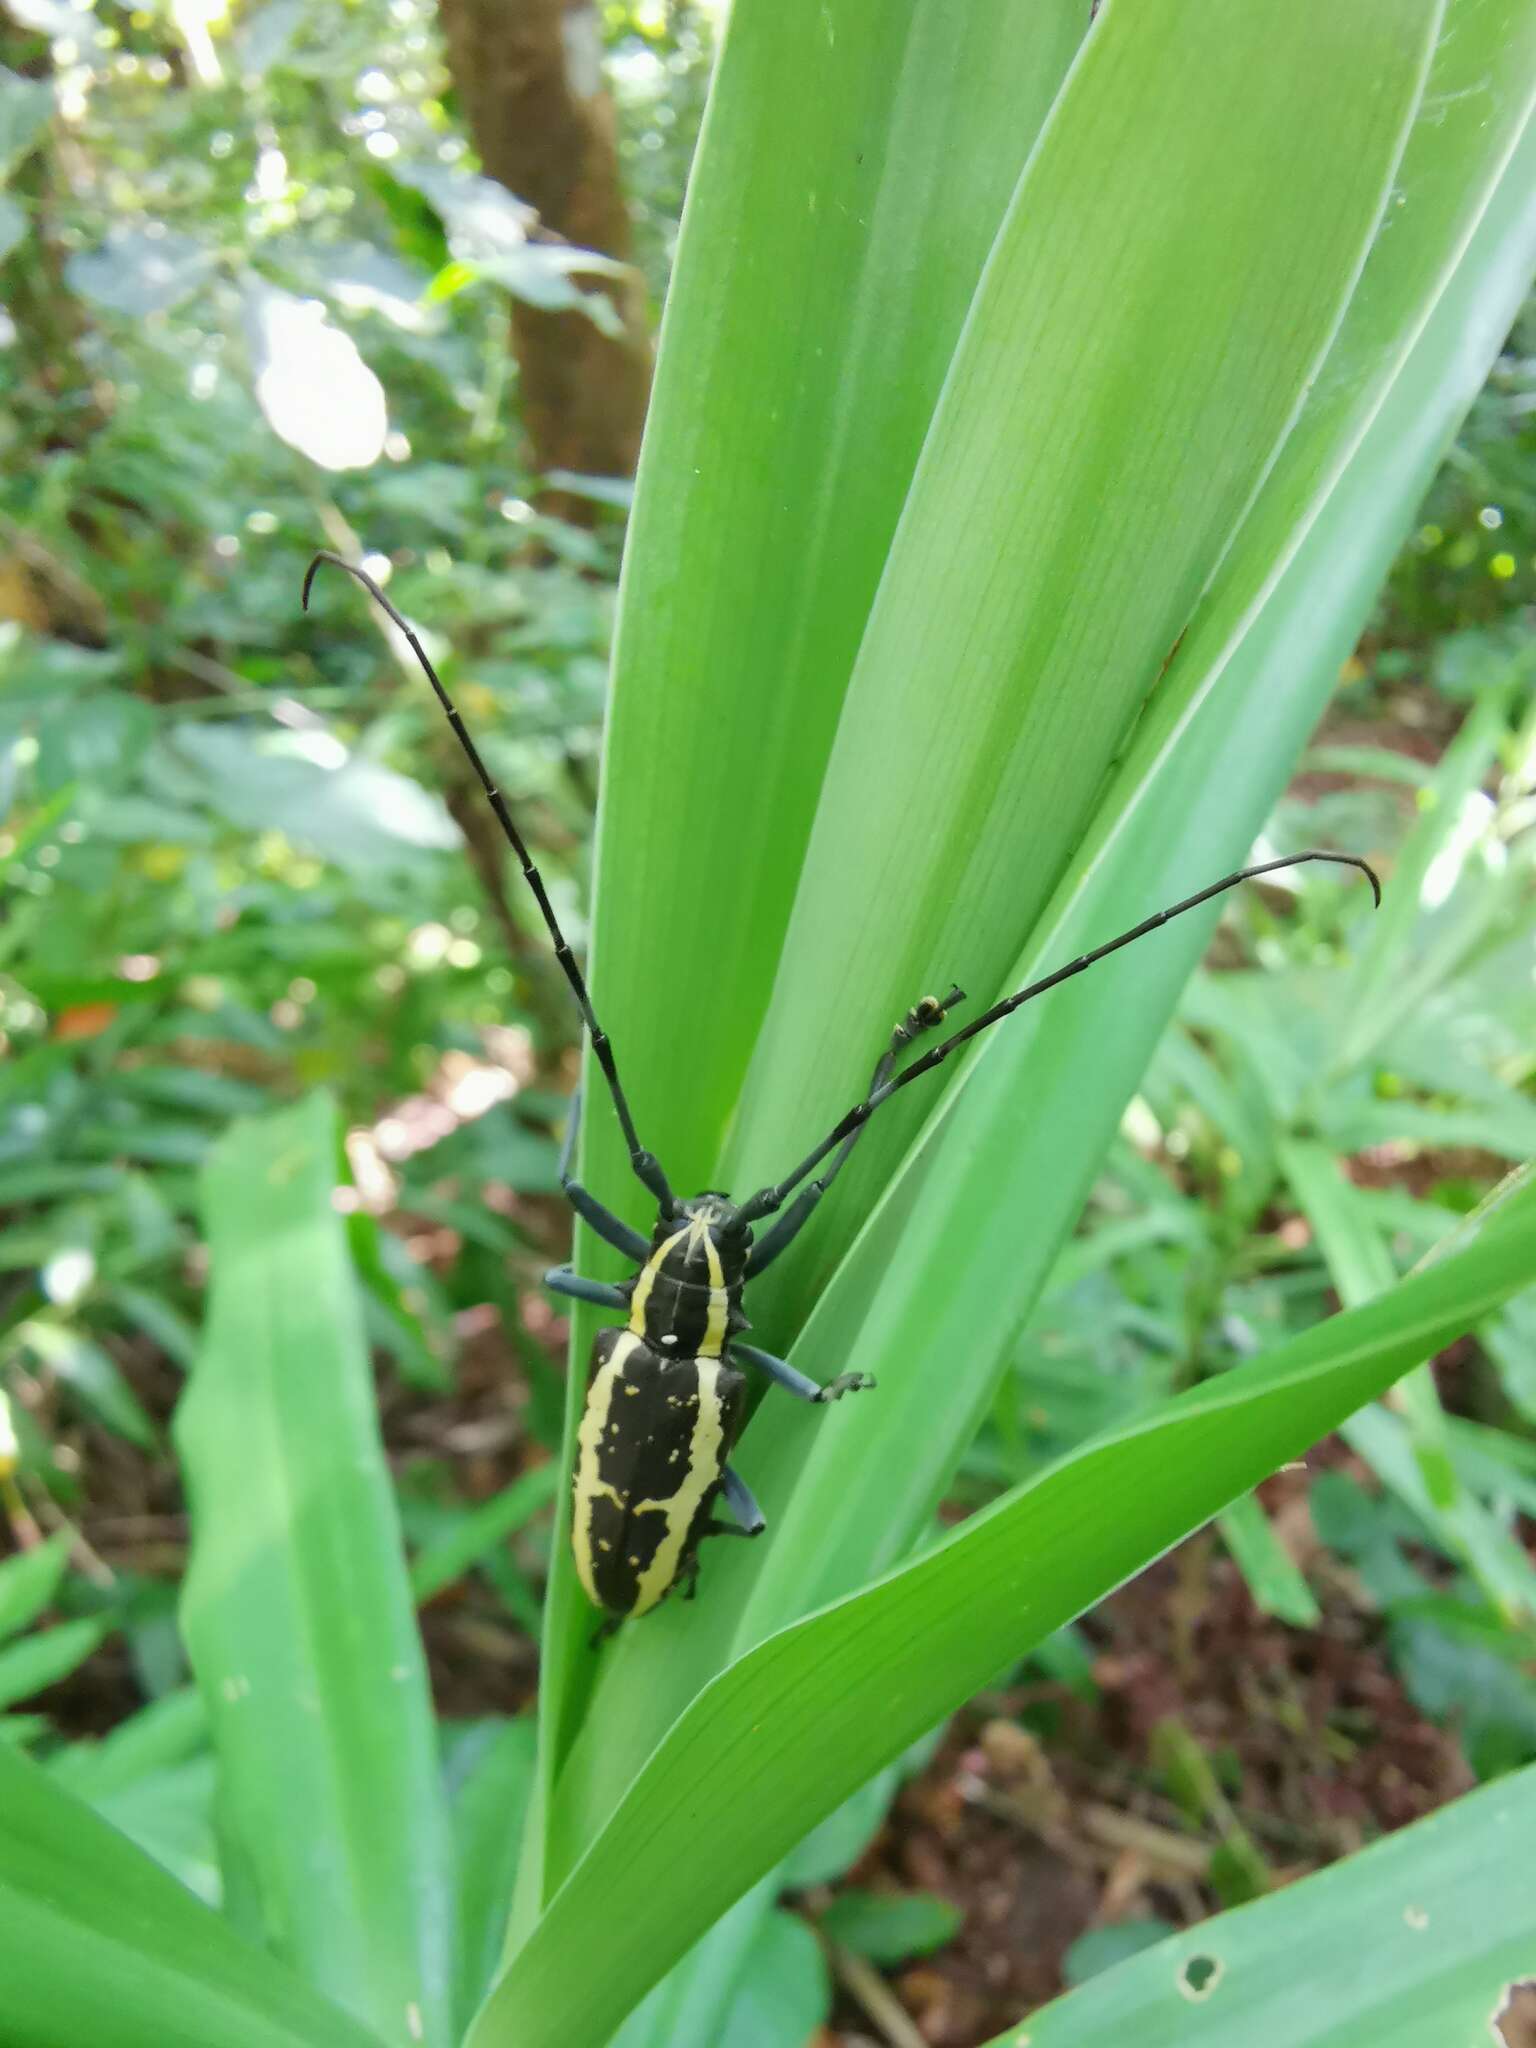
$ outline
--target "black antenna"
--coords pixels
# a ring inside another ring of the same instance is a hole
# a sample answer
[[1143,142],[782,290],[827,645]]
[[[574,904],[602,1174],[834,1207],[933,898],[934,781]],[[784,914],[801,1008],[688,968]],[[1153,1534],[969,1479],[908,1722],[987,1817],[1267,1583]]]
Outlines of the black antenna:
[[358,566],[329,551],[318,552],[307,569],[302,590],[303,609],[308,610],[312,583],[321,564],[330,564],[357,580],[404,636],[428,680],[482,788],[534,896],[553,943],[556,957],[572,990],[596,1058],[605,1077],[636,1174],[669,1215],[675,1207],[673,1194],[657,1159],[640,1144],[607,1035],[599,1026],[583,975],[561,929],[540,874],[514,822],[502,793],[493,781],[474,742],[415,631],[372,576]]
[[1365,874],[1371,885],[1376,908],[1381,904],[1381,887],[1374,869],[1362,858],[1348,854],[1313,849],[1257,864],[1228,875],[1186,899],[1151,916],[1133,928],[990,1008],[870,1093],[864,1101],[854,1106],[784,1181],[760,1191],[741,1206],[740,1217],[747,1224],[774,1213],[807,1175],[874,1114],[895,1092],[942,1064],[955,1050],[1030,1001],[1179,916],[1247,880],[1313,861],[1352,866]]

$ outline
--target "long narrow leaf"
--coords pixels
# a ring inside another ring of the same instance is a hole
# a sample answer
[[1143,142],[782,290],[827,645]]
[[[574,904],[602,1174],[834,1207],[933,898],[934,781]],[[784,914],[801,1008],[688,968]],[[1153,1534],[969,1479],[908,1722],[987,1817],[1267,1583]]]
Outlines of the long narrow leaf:
[[[603,773],[594,983],[642,1129],[682,1185],[708,1178],[765,1008],[847,679],[935,403],[991,243],[1058,84],[1088,24],[1082,0],[914,0],[895,13],[862,0],[760,0],[733,10],[690,187],[626,553]],[[540,1700],[545,1789],[562,1756],[577,1704],[566,1688],[590,1633],[557,1527]],[[648,1223],[595,1071],[588,1074],[581,1168],[612,1205]],[[578,1229],[584,1269],[602,1273],[613,1256]],[[594,1324],[585,1313],[572,1319],[572,1357],[583,1360]],[[543,1887],[531,1864],[525,1901]]]
[[1536,1766],[1490,1785],[1324,1872],[1156,1945],[1000,2035],[990,2048],[1099,2048],[1106,2042],[1135,2042],[1138,2048],[1217,2048],[1240,2040],[1248,2048],[1346,2048],[1346,2044],[1390,2043],[1392,2048],[1484,2048],[1510,2038],[1494,2029],[1513,1982],[1530,1979],[1536,1944],[1536,1905],[1529,1880],[1531,1842],[1536,1833]]
[[[859,0],[750,0],[731,15],[688,196],[626,552],[603,783],[597,991],[613,1022],[647,1142],[665,1144],[669,1172],[701,1185],[716,1156],[770,985],[844,690],[924,438],[983,264],[1044,116],[1089,21],[1083,0],[909,0],[896,10]],[[607,1141],[587,1156],[618,1175],[622,1155]],[[653,1000],[664,934],[667,1000]]]
[[9,2048],[60,2048],[60,2044],[110,2043],[112,2048],[377,2048],[379,2039],[252,1946],[126,1839],[7,1745],[0,1742],[0,2034]]
[[[782,1172],[855,1096],[886,1032],[923,991],[957,977],[980,1002],[999,988],[1081,837],[1095,798],[1276,456],[1345,313],[1385,205],[1427,69],[1441,7],[1380,0],[1342,10],[1325,0],[1235,12],[1219,0],[1144,0],[1105,11],[1059,96],[991,253],[929,434],[858,657],[723,1184],[746,1187]],[[861,1190],[885,1180],[919,1106],[911,1095],[871,1126],[833,1216],[818,1221],[815,1261],[824,1266],[850,1239]]]
[[[770,1536],[750,1553],[709,1558],[704,1595],[693,1610],[660,1613],[619,1640],[565,1785],[567,1844],[580,1846],[687,1698],[740,1647],[900,1558],[923,1527],[959,1452],[991,1398],[996,1376],[1081,1205],[1100,1156],[1208,930],[1194,917],[1122,955],[999,1028],[819,1304],[794,1354],[818,1378],[855,1366],[880,1372],[880,1391],[823,1417],[771,1400],[755,1418],[738,1458],[770,1517]],[[1485,173],[1496,200],[1447,280],[1430,264],[1423,284],[1435,310],[1296,555],[1208,688],[1197,678],[1165,721],[1150,720],[1115,780],[1073,877],[1016,966],[1018,982],[1065,960],[1243,855],[1322,707],[1416,500],[1507,329],[1536,262],[1536,142],[1529,129],[1508,169],[1501,143]],[[1411,195],[1392,232],[1413,232]]]
[[255,1931],[329,1996],[404,2048],[449,2042],[455,1961],[450,1918],[451,1856],[426,1679],[342,1220],[334,1204],[336,1129],[332,1106],[319,1096],[281,1114],[235,1126],[212,1155],[202,1188],[213,1275],[206,1335],[175,1430],[192,1501],[193,1543],[182,1621],[217,1753],[231,1895],[254,1902]]
[[[1033,622],[1021,643],[1013,575],[1034,576],[1034,543],[1017,526],[1076,516],[1117,538],[1107,551],[1115,570],[1138,580],[1146,641],[1139,658],[1157,668],[1187,616],[1160,622],[1143,570],[1169,579],[1209,576],[1282,436],[1288,416],[1271,386],[1272,440],[1263,449],[1248,395],[1195,377],[1192,363],[1231,320],[1243,324],[1273,282],[1277,209],[1296,238],[1296,262],[1311,274],[1319,350],[1332,332],[1311,228],[1289,215],[1294,144],[1278,153],[1252,148],[1277,113],[1263,87],[1280,49],[1309,77],[1305,15],[1120,9],[1104,17],[1074,69],[1026,175],[936,422],[879,601],[924,591],[958,639],[938,668],[874,624],[860,659],[862,677],[878,639],[890,701],[860,683],[845,708],[825,811],[833,837],[882,817],[886,858],[923,869],[934,981],[962,972],[979,1002],[1024,939],[1043,868],[1061,857],[1060,746],[1032,754],[1015,739],[1033,717],[1050,718],[1040,691],[1062,698],[1061,716],[1098,722],[1083,744],[1103,771],[1120,739],[1124,674],[1105,675],[1120,597],[1094,590],[1094,572],[1058,574],[1041,607],[1083,659],[1069,679]],[[912,1173],[848,1271],[827,1289],[796,1361],[821,1377],[878,1356],[879,1400],[844,1404],[845,1413],[810,1415],[772,1402],[755,1419],[742,1454],[774,1527],[759,1556],[711,1559],[708,1613],[658,1616],[609,1658],[578,1763],[552,1819],[563,1858],[585,1839],[686,1698],[723,1665],[734,1646],[803,1611],[909,1546],[988,1399],[1004,1349],[1075,1214],[1117,1113],[1201,940],[1198,920],[1125,957],[1122,973],[1079,983],[994,1033],[950,1117],[941,1165]],[[1030,969],[1070,958],[1210,872],[1221,855],[1187,859],[1197,806],[1211,813],[1208,836],[1240,851],[1311,720],[1247,674],[1224,696],[1197,745],[1120,774],[1099,837],[1120,831],[1110,871],[1036,937],[1051,944],[1045,961],[1031,948]],[[781,1165],[788,1130],[815,1135],[818,1099],[831,1116],[839,1070],[851,1096],[846,1019],[866,1012],[879,988],[897,1015],[931,978],[911,953],[920,925],[916,897],[876,860],[843,870],[829,840],[826,865],[802,884],[807,918],[828,939],[819,909],[840,904],[851,947],[795,998],[782,982],[775,1002],[805,1024],[800,1068],[778,1067]],[[1155,237],[1204,270],[1184,298],[1144,279],[1148,326],[1137,331],[1138,358],[1177,383],[1184,431],[1236,437],[1226,463],[1195,494],[1212,523],[1203,566],[1194,572],[1188,535],[1145,531],[1145,505],[1183,487],[1179,436],[1164,419],[1121,414],[1124,333],[1105,341],[1092,320],[1046,334],[1032,353],[1023,331],[1041,313],[1042,278],[1103,276],[1126,238]],[[1335,317],[1364,259],[1429,56],[1430,15],[1414,57],[1399,10],[1350,14],[1355,92],[1375,110],[1366,132],[1322,124],[1311,148],[1338,153],[1337,176],[1315,205],[1329,220]],[[955,543],[939,514],[968,534],[977,505],[962,516],[944,442],[976,452],[976,482],[986,481],[987,524],[1012,538],[981,589],[939,568]],[[1220,136],[1232,160],[1246,165],[1231,203],[1252,209],[1247,228],[1209,212],[1192,160],[1170,190],[1144,191],[1141,152],[1163,160]],[[857,1160],[817,1216],[806,1268],[812,1278],[856,1227],[886,1141],[872,1125],[863,1180]],[[753,1315],[770,1350],[792,1335],[805,1275],[775,1288],[776,1274],[753,1297]],[[1129,437],[1114,450],[1079,448],[1082,407],[1097,404]],[[899,997],[868,958],[850,963],[879,929],[912,980]],[[1257,710],[1259,775],[1235,778],[1221,758]],[[910,742],[908,814],[883,808],[888,756]],[[965,879],[973,860],[991,862],[989,934],[977,934]],[[1013,477],[997,452],[1014,429],[1034,436]],[[1048,450],[1062,501],[1035,495]],[[1273,342],[1253,342],[1274,379],[1286,374]],[[1103,123],[1115,126],[1117,170],[1104,171]],[[770,1107],[761,1093],[742,1120],[766,1131]],[[979,788],[1006,759],[1011,779],[988,781],[990,815]],[[930,525],[918,501],[930,486],[939,491]],[[1057,243],[1066,220],[1083,236],[1070,250]],[[817,1021],[843,1032],[836,1057]],[[1291,361],[1298,397],[1310,365]],[[1040,670],[1019,674],[1022,644]]]
[[[1080,1452],[973,1520],[918,1561],[760,1644],[709,1685],[671,1730],[509,1968],[470,2032],[470,2048],[599,2048],[621,2016],[721,1909],[773,1866],[800,1837],[885,1762],[1046,1635],[1520,1288],[1532,1274],[1536,1198],[1517,1199],[1472,1245],[1362,1309],[1345,1314]],[[701,1788],[729,1788],[731,1826],[702,1826]],[[581,1980],[593,1928],[602,1929],[603,1969]]]

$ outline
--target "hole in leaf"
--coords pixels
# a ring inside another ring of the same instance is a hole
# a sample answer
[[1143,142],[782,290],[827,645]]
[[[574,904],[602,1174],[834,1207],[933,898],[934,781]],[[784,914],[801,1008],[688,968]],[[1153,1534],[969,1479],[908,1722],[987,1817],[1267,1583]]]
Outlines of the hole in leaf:
[[1191,2002],[1201,2002],[1212,1994],[1222,1974],[1222,1967],[1218,1960],[1209,1956],[1197,1955],[1189,1958],[1184,1965],[1178,1980],[1180,1992]]
[[1536,1977],[1508,1984],[1490,2020],[1490,2031],[1494,2039],[1506,2048],[1536,2048]]

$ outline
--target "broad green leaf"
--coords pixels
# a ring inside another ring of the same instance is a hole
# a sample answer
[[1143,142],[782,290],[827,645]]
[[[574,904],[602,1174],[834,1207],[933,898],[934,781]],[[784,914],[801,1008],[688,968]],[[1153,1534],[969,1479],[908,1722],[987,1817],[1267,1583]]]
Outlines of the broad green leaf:
[[[854,1100],[890,1026],[923,991],[959,978],[979,1004],[998,993],[1088,824],[1094,800],[1274,461],[1350,301],[1414,114],[1441,10],[1381,0],[1346,10],[1313,3],[1234,15],[1217,0],[1153,0],[1107,10],[1070,73],[994,244],[927,439],[855,666],[723,1185],[746,1187],[778,1174]],[[872,1127],[800,1266],[823,1273],[852,1236],[864,1192],[885,1180],[919,1109],[910,1096]],[[1276,77],[1308,80],[1304,95],[1276,89]]]
[[818,1919],[819,1930],[828,1939],[883,1966],[892,1966],[942,1947],[957,1932],[964,1915],[955,1905],[930,1893],[877,1893],[852,1888],[838,1892]]
[[26,78],[8,68],[0,67],[0,182],[7,178],[20,161],[38,144],[52,117],[54,106],[54,89],[51,81]]
[[[1326,686],[1317,671],[1310,703],[1250,673],[1235,678],[1176,750],[1142,737],[1110,787],[1082,881],[1015,960],[1082,819],[1068,790],[1100,779],[1264,476],[1363,261],[1417,96],[1434,22],[1426,11],[1414,44],[1401,9],[1356,9],[1299,126],[1293,100],[1265,89],[1276,69],[1313,77],[1312,17],[1157,7],[1106,11],[1071,74],[996,245],[920,465],[843,716],[767,1033],[778,1049],[750,1088],[726,1185],[784,1167],[789,1132],[816,1136],[862,1084],[871,1048],[847,1023],[873,1013],[881,1035],[925,985],[959,973],[977,1003],[1113,933],[1242,856]],[[690,1693],[741,1644],[901,1556],[924,1523],[1086,1191],[1101,1149],[1204,935],[1198,917],[994,1032],[963,1089],[934,1104],[932,1144],[818,1306],[795,1360],[819,1377],[880,1358],[881,1393],[824,1416],[767,1401],[748,1434],[741,1461],[771,1520],[761,1558],[711,1558],[698,1615],[657,1614],[610,1652],[580,1767],[565,1773],[558,1853],[574,1852]],[[877,1125],[808,1234],[811,1277],[855,1230],[893,1142]],[[1276,285],[1280,231],[1292,236],[1307,298],[1256,334],[1247,327]],[[1094,310],[1123,253],[1156,244],[1167,259],[1112,311]],[[752,1299],[761,1341],[782,1351],[796,1315],[774,1273]],[[1211,359],[1214,335],[1240,331],[1261,391],[1227,385]],[[1147,516],[1188,488],[1190,525]],[[1192,479],[1184,457],[1209,437],[1223,446]],[[1144,376],[1168,377],[1171,413],[1148,402]],[[1179,166],[1166,184],[1142,175],[1146,160]],[[610,1682],[626,1715],[601,1711]]]
[[375,2048],[379,2040],[239,1936],[120,1834],[37,1769],[0,1743],[0,1979],[5,1984],[0,2030],[9,2048],[60,2048],[61,2043],[111,2042],[113,2048]]
[[[786,1583],[770,1613],[783,1614],[793,1581],[846,1586],[863,1561],[888,1563],[937,1498],[950,1460],[988,1396],[992,1367],[1028,1311],[1180,982],[1205,941],[1195,917],[1061,990],[993,1035],[950,1115],[913,1161],[918,1188],[879,1218],[816,1314],[796,1359],[817,1375],[859,1364],[860,1351],[902,1359],[900,1390],[887,1380],[870,1412],[829,1416],[813,1438],[800,1419],[766,1405],[748,1438],[743,1464],[772,1516],[777,1484],[793,1490],[798,1542],[776,1531],[757,1568],[766,1575],[782,1560]],[[1530,142],[1499,188],[1499,204],[1440,299],[1433,320],[1294,560],[1175,736],[1149,726],[1119,775],[1075,886],[1017,966],[1018,980],[1077,953],[1206,872],[1238,862],[1323,701],[1415,500],[1525,289],[1536,250],[1536,223],[1527,204],[1536,153]],[[881,1475],[878,1488],[847,1485],[856,1436],[859,1469]],[[943,1371],[945,1429],[934,1429],[934,1372]],[[726,1601],[740,1588],[744,1561],[726,1559]]]
[[326,1994],[401,2045],[448,2042],[454,1971],[449,1845],[427,1686],[342,1220],[334,1204],[335,1114],[318,1096],[280,1114],[235,1126],[212,1154],[202,1188],[212,1276],[206,1335],[175,1428],[192,1508],[192,1556],[183,1596],[183,1627],[218,1755],[227,1868],[234,1896],[251,1899],[258,1932]]
[[1154,1945],[1175,1930],[1162,1920],[1139,1919],[1114,1922],[1090,1929],[1071,1944],[1063,1959],[1062,1974],[1069,1986],[1075,1986]]
[[1239,2040],[1256,2048],[1355,2048],[1367,2043],[1402,2048],[1482,2048],[1509,2038],[1493,2028],[1511,1982],[1531,1978],[1536,1922],[1529,1879],[1529,1846],[1536,1827],[1536,1767],[1475,1792],[1327,1870],[1159,1943],[996,2037],[990,2048],[1101,2048],[1105,2042],[1135,2042],[1138,2048],[1218,2048]]
[[795,1914],[771,1910],[760,1921],[723,2023],[720,2048],[804,2048],[826,2020],[832,2003],[826,1959],[813,1931]]
[[[622,2015],[728,1901],[742,1894],[866,1776],[1046,1635],[1524,1285],[1535,1262],[1536,1194],[1525,1190],[1471,1243],[1382,1298],[1325,1324],[1080,1451],[972,1520],[914,1562],[760,1643],[704,1688],[670,1731],[520,1950],[469,2032],[471,2048],[599,2047]],[[698,1786],[731,1786],[732,1826],[699,1827]],[[576,1982],[592,1926],[605,1929],[601,1979]]]
[[[593,976],[599,1013],[612,1027],[640,1129],[682,1184],[708,1179],[765,1008],[844,691],[930,420],[991,245],[1047,111],[1087,25],[1082,0],[914,0],[895,15],[864,0],[756,0],[732,11],[691,182],[626,549],[602,780]],[[591,1632],[557,1533],[541,1697],[545,1773],[555,1770],[576,1708],[565,1683]],[[580,1169],[611,1203],[638,1217],[643,1208],[590,1062]],[[604,1272],[611,1257],[579,1227],[576,1250],[586,1270]],[[572,1357],[582,1358],[594,1324],[586,1314],[572,1319]],[[668,975],[656,976],[656,918],[667,930]],[[787,307],[799,339],[785,346]],[[543,1887],[530,1867],[527,1902]],[[727,910],[714,883],[731,880]]]
[[[756,0],[731,12],[694,169],[671,287],[626,553],[603,779],[596,977],[600,1011],[611,1020],[643,1133],[680,1181],[701,1185],[715,1160],[771,983],[845,688],[930,420],[993,238],[1051,101],[1088,24],[1081,0],[911,0],[896,11],[854,0]],[[586,1152],[627,1209],[621,1154],[606,1136]],[[656,918],[667,932],[667,998],[656,1001]]]
[[[657,1613],[610,1650],[588,1727],[562,1786],[570,1844],[586,1841],[685,1701],[734,1651],[900,1558],[923,1528],[1088,1190],[1098,1160],[1210,926],[1195,916],[1107,963],[994,1032],[816,1309],[794,1355],[816,1377],[860,1366],[881,1376],[879,1393],[820,1417],[778,1399],[763,1403],[738,1457],[770,1520],[770,1537],[752,1552],[710,1559],[695,1610]],[[1371,385],[1350,462],[1318,483],[1321,502],[1284,574],[1175,696],[1160,696],[1109,789],[1076,870],[1015,967],[1014,985],[1077,954],[1208,875],[1239,863],[1319,714],[1414,505],[1527,288],[1536,247],[1530,200],[1536,149],[1531,140],[1494,189],[1496,202],[1447,280],[1436,261],[1421,286],[1434,315],[1385,388]],[[1485,197],[1504,161],[1504,142],[1480,172]],[[1364,355],[1383,343],[1372,322],[1350,344]],[[1412,232],[1411,202],[1394,222],[1394,234]],[[1161,688],[1181,676],[1182,647]]]

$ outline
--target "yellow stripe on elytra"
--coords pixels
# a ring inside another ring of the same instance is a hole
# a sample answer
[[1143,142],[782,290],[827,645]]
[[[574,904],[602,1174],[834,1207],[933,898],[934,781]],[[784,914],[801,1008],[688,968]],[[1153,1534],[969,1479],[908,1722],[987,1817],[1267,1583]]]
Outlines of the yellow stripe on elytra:
[[724,1415],[719,1389],[720,1365],[702,1357],[695,1362],[698,1379],[698,1404],[683,1485],[669,1500],[637,1503],[633,1514],[660,1511],[666,1516],[667,1529],[649,1566],[640,1574],[632,1614],[641,1615],[656,1605],[675,1581],[686,1536],[709,1488],[718,1480],[724,1461]]
[[615,1392],[622,1379],[624,1366],[639,1344],[639,1337],[625,1332],[592,1381],[577,1434],[577,1451],[573,1492],[572,1545],[579,1578],[594,1606],[604,1605],[595,1585],[595,1560],[593,1554],[592,1509],[597,1499],[606,1497],[624,1514],[629,1506],[614,1487],[600,1478],[599,1454],[603,1435],[609,1421]]

